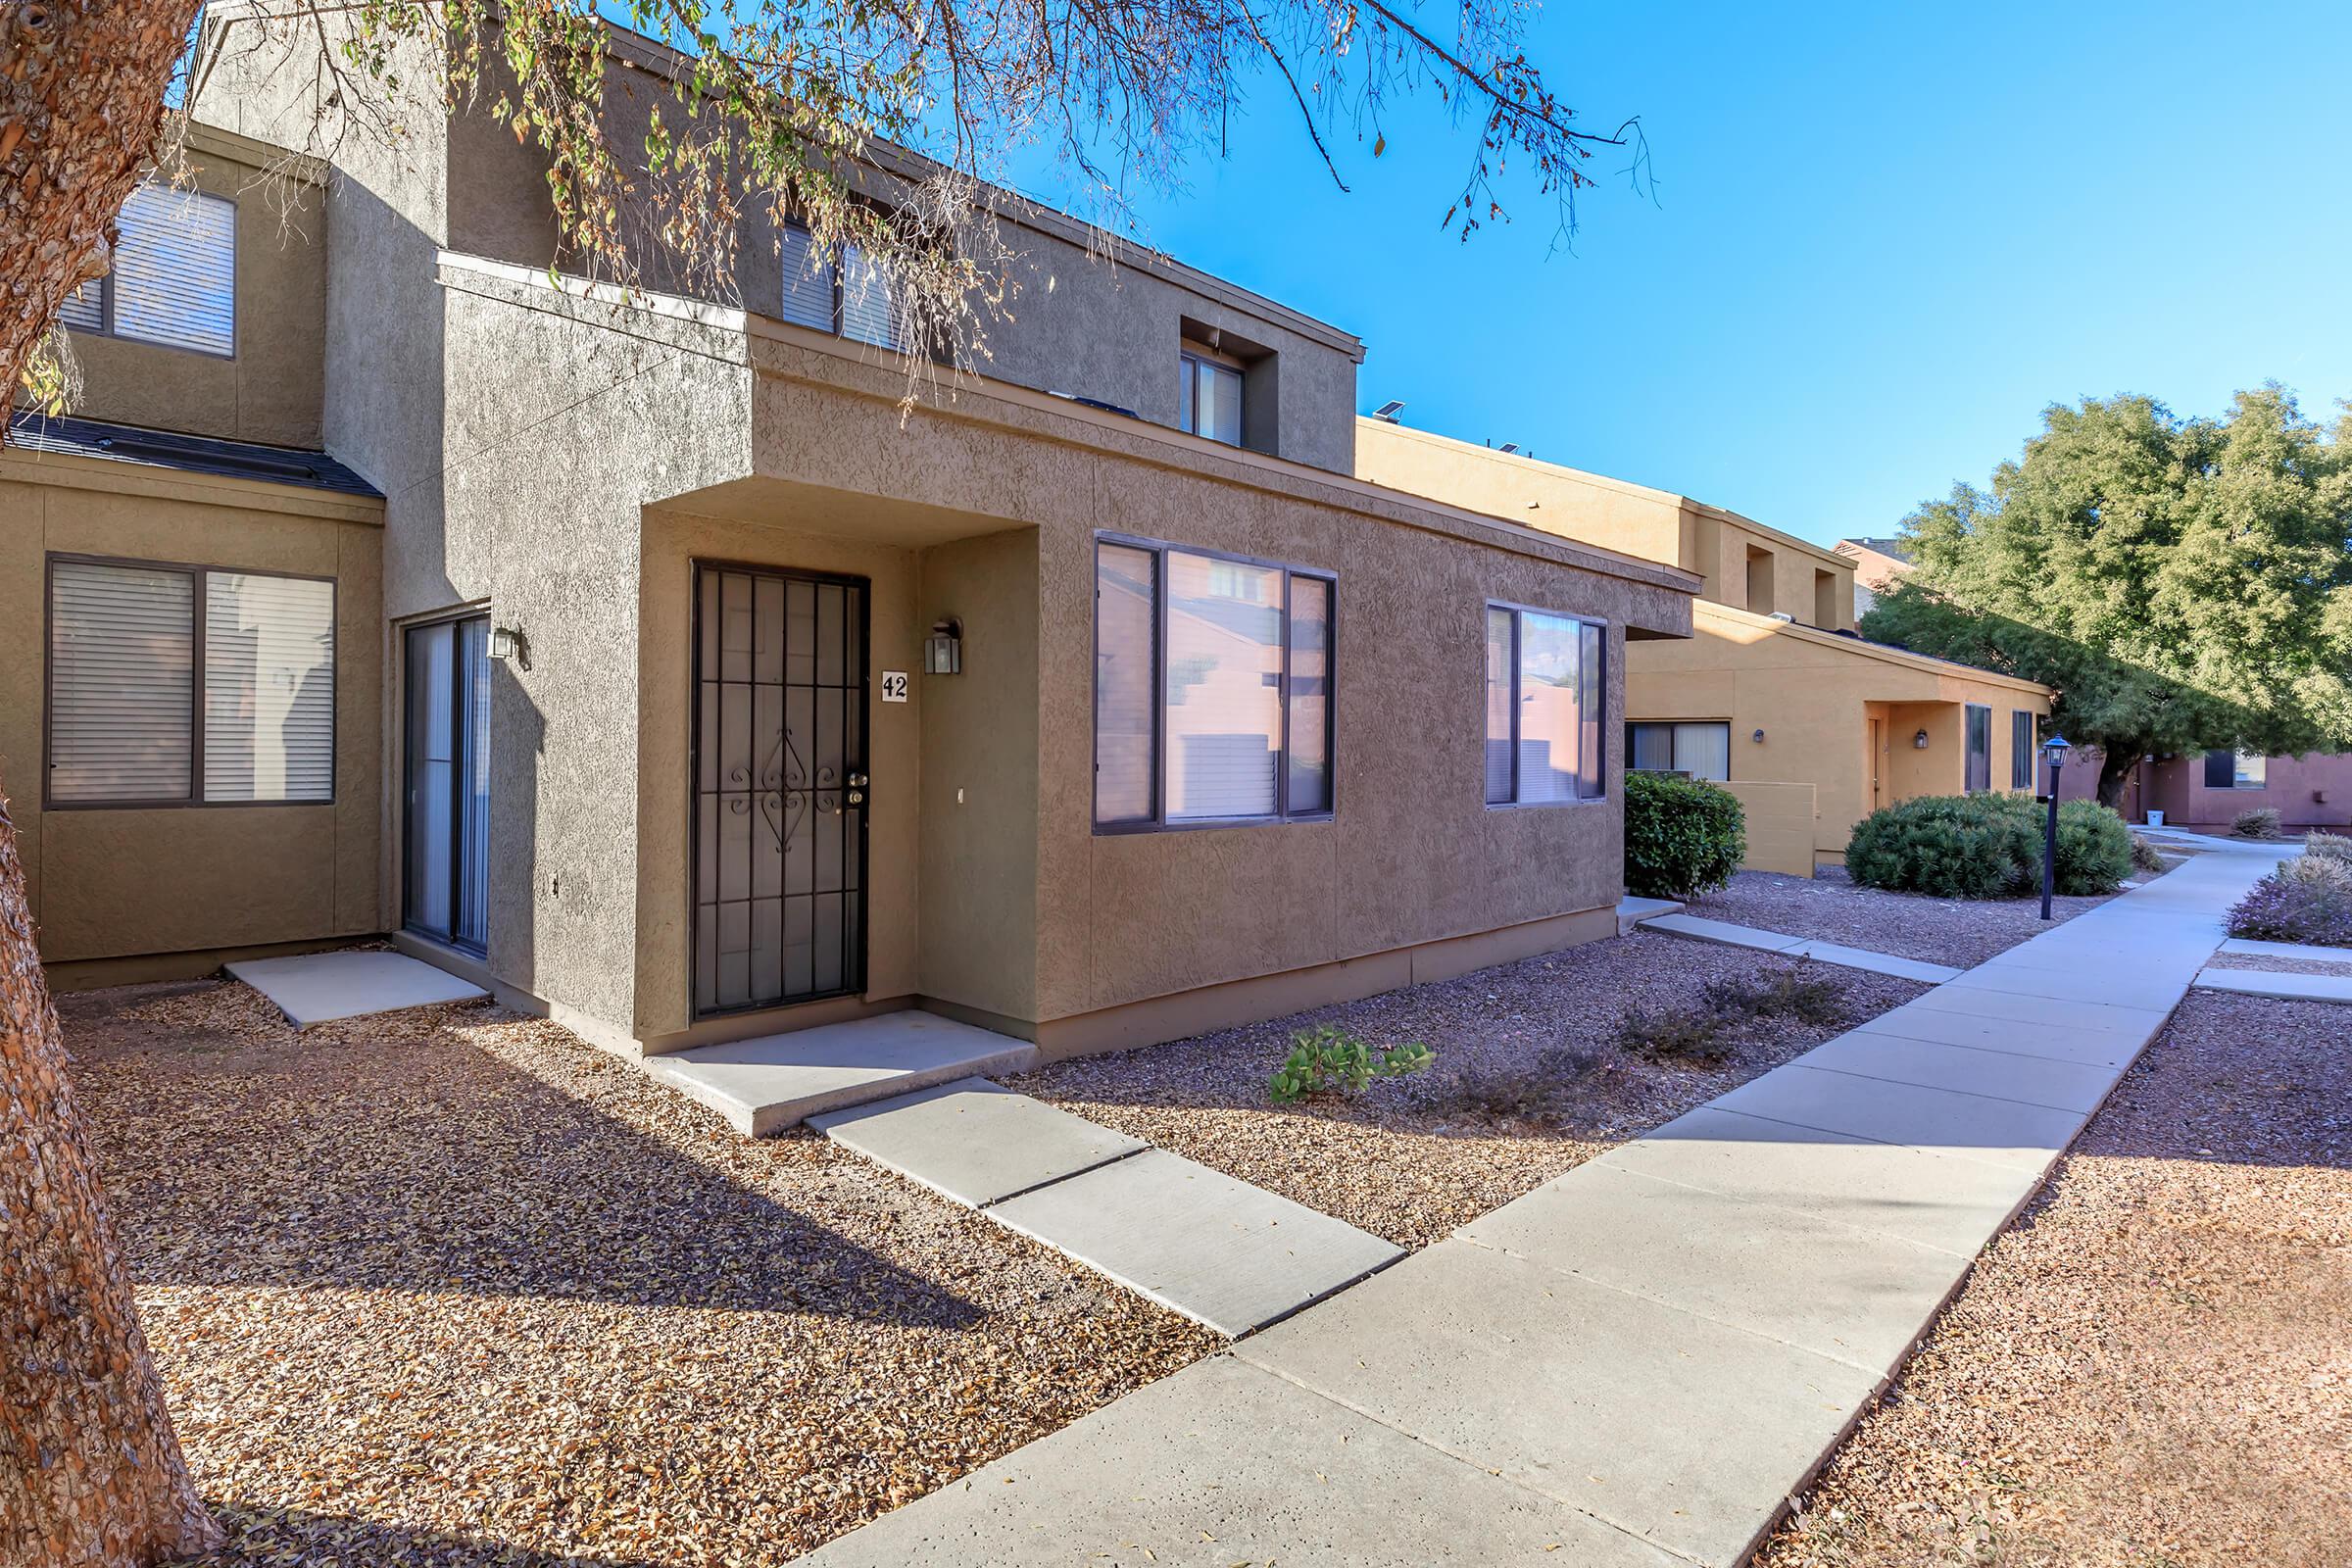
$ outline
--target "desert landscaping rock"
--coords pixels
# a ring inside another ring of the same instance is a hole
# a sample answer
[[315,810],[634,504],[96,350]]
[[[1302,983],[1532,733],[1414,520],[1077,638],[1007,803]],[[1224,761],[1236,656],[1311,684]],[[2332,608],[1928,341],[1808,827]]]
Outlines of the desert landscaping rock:
[[[1435,983],[1132,1053],[1072,1058],[1002,1082],[1410,1248],[1426,1245],[1595,1155],[1839,1032],[1785,1017],[1741,1021],[1731,1057],[1717,1066],[1652,1062],[1626,1054],[1616,1039],[1626,1013],[1693,1006],[1709,982],[1753,983],[1794,971],[1835,987],[1844,1021],[1857,1024],[1924,992],[1912,982],[1642,932]],[[1292,1106],[1268,1102],[1266,1079],[1288,1050],[1293,1030],[1334,1023],[1380,1047],[1419,1039],[1437,1052],[1436,1065],[1419,1076],[1375,1081],[1362,1097],[1320,1096]]]
[[2352,1286],[2352,1054],[2341,1051],[2342,1017],[2330,1007],[2196,991],[2093,1120],[2024,1222],[1995,1241],[1894,1387],[1824,1471],[1795,1517],[1759,1553],[1761,1568],[1878,1568],[1884,1564],[2063,1563],[2072,1568],[2238,1568],[2251,1564],[2321,1568],[2352,1561],[2352,1511],[2345,1507],[2345,1456],[2352,1448],[2343,1309]]
[[808,1134],[750,1141],[623,1061],[550,1025],[486,1006],[431,1008],[294,1030],[249,987],[212,984],[191,993],[133,990],[61,998],[78,1094],[138,1289],[140,1311],[200,1490],[231,1533],[225,1565],[709,1565],[782,1562],[1214,1350],[1221,1339],[1073,1263]]
[[[1841,868],[1824,867],[1814,879],[1755,871],[1737,872],[1730,887],[1691,900],[1689,913],[1945,965],[1968,967],[2051,928],[2039,919],[2038,898],[1979,901],[1946,900],[1853,885]],[[2054,913],[2060,923],[2106,902],[2104,898],[2061,898],[2054,901]]]

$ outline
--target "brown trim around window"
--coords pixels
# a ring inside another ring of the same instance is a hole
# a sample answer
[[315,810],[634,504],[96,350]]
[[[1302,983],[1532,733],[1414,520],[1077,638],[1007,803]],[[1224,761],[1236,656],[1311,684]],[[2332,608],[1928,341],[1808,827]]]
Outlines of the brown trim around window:
[[[1096,554],[1089,564],[1097,598],[1093,623],[1093,667],[1090,671],[1090,764],[1098,768],[1101,657],[1100,550],[1104,544],[1147,552],[1153,557],[1152,656],[1153,705],[1151,769],[1151,814],[1145,818],[1107,822],[1101,820],[1094,791],[1090,788],[1090,820],[1097,836],[1274,825],[1334,820],[1339,803],[1337,674],[1340,649],[1338,570],[1099,529],[1092,540]],[[1282,672],[1279,697],[1281,730],[1276,778],[1276,808],[1271,814],[1168,820],[1165,784],[1169,617],[1172,598],[1166,557],[1172,553],[1283,572],[1283,593],[1277,612],[1281,624]],[[1293,680],[1290,582],[1295,575],[1327,584],[1324,727],[1327,806],[1319,809],[1289,811]]]
[[[339,728],[344,637],[340,617],[339,580],[332,575],[69,552],[48,552],[44,560],[42,621],[43,697],[41,743],[42,808],[44,811],[332,807],[339,800],[341,756]],[[191,737],[189,789],[185,798],[154,797],[60,802],[53,798],[49,785],[54,764],[55,625],[55,566],[61,563],[182,572],[192,578],[190,726]],[[206,601],[205,578],[214,572],[327,583],[330,591],[329,617],[336,637],[336,652],[329,670],[329,796],[315,800],[206,801],[203,797]]]

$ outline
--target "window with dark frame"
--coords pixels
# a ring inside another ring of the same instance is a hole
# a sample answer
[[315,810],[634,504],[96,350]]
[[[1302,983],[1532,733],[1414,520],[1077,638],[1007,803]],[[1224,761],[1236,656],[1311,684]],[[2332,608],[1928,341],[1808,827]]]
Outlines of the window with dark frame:
[[1964,705],[1964,790],[1969,793],[1986,792],[1990,787],[1990,757],[1991,710],[1989,706]]
[[235,353],[235,203],[227,198],[150,183],[135,188],[121,210],[112,267],[105,276],[83,284],[59,310],[61,323],[73,330],[222,357]]
[[1639,770],[1675,772],[1710,782],[1729,781],[1730,726],[1728,721],[1637,721],[1627,723],[1627,766]]
[[1485,802],[1491,806],[1559,804],[1605,796],[1603,726],[1605,625],[1579,617],[1515,606],[1489,604],[1486,614],[1487,701],[1485,755]]
[[1237,447],[1243,442],[1244,369],[1199,347],[1187,346],[1180,354],[1181,384],[1178,426],[1184,431]]
[[53,556],[48,582],[47,801],[55,808],[321,804],[334,800],[335,583],[329,579],[166,564]]
[[2267,787],[2267,757],[2225,749],[2215,749],[2205,753],[2204,784],[2208,789],[2262,789]]
[[2012,710],[2012,788],[2030,790],[2035,786],[2037,747],[2035,714],[2028,710]]
[[1098,830],[1110,832],[1321,817],[1333,812],[1335,573],[1144,540],[1102,535],[1097,545],[1095,820]]

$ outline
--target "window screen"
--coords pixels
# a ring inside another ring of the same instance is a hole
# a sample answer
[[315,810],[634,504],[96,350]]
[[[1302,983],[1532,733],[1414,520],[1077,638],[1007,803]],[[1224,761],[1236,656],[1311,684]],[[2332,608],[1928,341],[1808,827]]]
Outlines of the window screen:
[[855,244],[843,246],[838,266],[817,256],[810,231],[801,223],[787,221],[778,248],[782,273],[780,315],[786,321],[841,335],[851,340],[892,350],[900,348],[897,296],[887,272]]
[[1180,355],[1181,385],[1179,428],[1229,445],[1240,446],[1242,438],[1243,372],[1202,355],[1188,353]]
[[1097,546],[1096,821],[1103,827],[1134,827],[1321,814],[1333,809],[1334,583],[1319,573],[1167,547],[1103,540]]
[[2026,710],[2012,710],[2012,789],[2032,789],[2034,785],[2037,749],[2035,714]]
[[1605,793],[1604,750],[1600,731],[1605,704],[1603,627],[1569,616],[1504,607],[1489,607],[1487,626],[1486,799],[1491,804],[1544,804],[1596,798]]
[[329,581],[213,571],[206,576],[204,770],[206,800],[215,802],[325,801],[333,797],[334,591]]
[[1989,707],[1965,705],[1965,749],[1964,789],[1972,793],[1990,789],[1990,732],[1991,710]]
[[54,803],[183,802],[190,797],[194,727],[193,707],[194,579],[182,570],[58,561],[52,565],[48,795]]
[[788,321],[829,332],[835,330],[835,273],[831,263],[817,260],[809,231],[799,223],[786,222],[780,245],[782,283],[781,318]]
[[841,334],[852,340],[895,351],[899,346],[895,296],[888,275],[855,244],[844,248],[841,270]]
[[183,566],[58,559],[51,567],[50,801],[55,804],[220,804],[326,802],[334,795],[334,585],[328,581]]

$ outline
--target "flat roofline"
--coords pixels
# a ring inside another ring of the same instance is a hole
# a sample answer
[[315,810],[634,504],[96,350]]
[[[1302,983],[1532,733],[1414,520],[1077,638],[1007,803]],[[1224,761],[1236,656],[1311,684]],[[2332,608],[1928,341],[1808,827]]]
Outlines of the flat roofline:
[[1561,475],[1607,490],[1669,505],[1752,530],[1830,564],[1851,569],[1852,559],[1739,513],[1676,492],[1663,490],[1516,453],[1507,453],[1459,438],[1358,415],[1358,426],[1374,425],[1391,434],[1399,434],[1537,472]]
[[1819,646],[1834,647],[1865,659],[1937,674],[1947,673],[2053,699],[2050,689],[2038,683],[1961,662],[1925,656],[1886,644],[1873,642],[1855,635],[1829,632],[1701,598],[1694,609],[1694,614],[1709,615],[1738,624],[1766,630]]
[[[1498,548],[1695,597],[1705,579],[1696,572],[1569,538],[1292,460],[1224,445],[1128,415],[1105,412],[1073,400],[972,372],[940,367],[937,385],[952,393],[977,395],[1159,449],[1143,459],[1227,482],[1258,483],[1276,476],[1325,489],[1343,506],[1348,499],[1428,517],[1428,524],[1403,523],[1457,535],[1470,527]],[[741,342],[744,352],[723,357],[760,373],[751,346],[761,341],[819,355],[876,374],[873,352],[833,335],[742,309],[610,284],[443,249],[436,255],[444,287],[464,287],[462,276],[468,273],[525,291],[599,305],[617,312],[638,311],[687,327],[713,330]],[[973,417],[967,408],[934,408],[936,412]],[[1227,471],[1207,472],[1204,461]],[[828,382],[855,394],[859,388]]]

